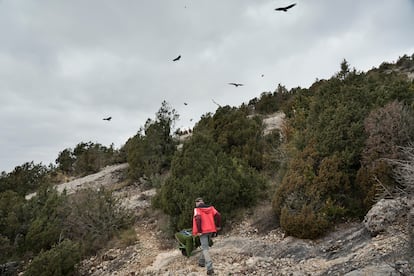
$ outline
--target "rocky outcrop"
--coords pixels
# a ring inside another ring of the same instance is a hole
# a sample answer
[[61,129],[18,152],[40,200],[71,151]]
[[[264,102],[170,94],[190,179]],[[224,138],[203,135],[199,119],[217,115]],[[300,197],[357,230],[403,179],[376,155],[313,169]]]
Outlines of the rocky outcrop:
[[[329,235],[317,240],[305,240],[286,236],[279,227],[263,233],[256,228],[254,222],[249,215],[246,219],[237,224],[232,224],[232,229],[216,238],[213,247],[210,249],[217,275],[345,275],[349,276],[366,275],[409,275],[409,261],[407,257],[407,236],[405,225],[391,224],[373,237],[363,223],[356,222],[339,225]],[[113,256],[99,262],[86,260],[83,264],[88,275],[203,275],[206,271],[196,265],[200,249],[195,250],[193,256],[185,257],[180,253],[177,246],[165,247],[166,240],[158,230],[160,224],[154,219],[148,218],[137,224],[136,229],[139,241],[134,245],[119,251],[115,254],[110,250],[101,254]],[[382,201],[378,206],[385,206]]]
[[263,120],[263,123],[265,127],[264,131],[264,135],[266,135],[270,133],[274,130],[277,129],[281,130],[282,128],[285,116],[286,115],[282,112],[278,112],[271,115],[266,116]]
[[[64,183],[55,186],[58,192],[63,192],[65,189],[67,194],[71,194],[81,189],[91,188],[98,189],[96,188],[112,185],[121,181],[125,178],[125,171],[128,167],[128,163],[124,163],[122,164],[112,165],[104,168],[100,171],[96,173]],[[26,200],[28,200],[37,194],[33,193],[26,196]]]
[[373,236],[385,231],[392,225],[405,219],[409,211],[409,200],[405,197],[402,197],[394,199],[382,199],[372,207],[365,217],[363,223],[365,227],[371,234]]

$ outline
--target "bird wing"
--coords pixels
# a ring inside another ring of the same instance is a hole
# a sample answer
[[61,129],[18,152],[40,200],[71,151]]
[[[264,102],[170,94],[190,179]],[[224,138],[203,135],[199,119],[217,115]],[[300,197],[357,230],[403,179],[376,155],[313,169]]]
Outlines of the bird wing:
[[285,12],[289,9],[295,6],[297,4],[295,3],[290,5],[289,5],[285,7],[276,8],[275,10],[278,11],[285,11]]
[[289,9],[295,6],[297,4],[295,3],[290,5],[286,7],[285,8],[285,9]]
[[229,85],[234,85],[235,87],[242,86],[244,85],[240,83],[229,83]]

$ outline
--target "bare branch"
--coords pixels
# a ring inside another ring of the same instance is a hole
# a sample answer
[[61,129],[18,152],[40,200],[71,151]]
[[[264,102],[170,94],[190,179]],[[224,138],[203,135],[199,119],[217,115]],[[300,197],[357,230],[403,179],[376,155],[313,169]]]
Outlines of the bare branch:
[[379,201],[379,199],[384,198],[386,198],[385,197],[384,193],[391,197],[393,197],[393,193],[379,180],[377,176],[374,176],[374,179],[380,187],[381,188],[377,189],[382,191],[381,195],[377,195],[375,201]]

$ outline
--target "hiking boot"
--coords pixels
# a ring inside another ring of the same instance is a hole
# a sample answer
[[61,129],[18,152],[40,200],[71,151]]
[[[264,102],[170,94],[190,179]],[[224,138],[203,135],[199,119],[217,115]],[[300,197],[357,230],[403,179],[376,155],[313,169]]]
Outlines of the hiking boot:
[[214,270],[212,269],[208,270],[207,271],[207,275],[214,275]]
[[198,265],[201,267],[205,267],[205,261],[203,260],[199,260]]

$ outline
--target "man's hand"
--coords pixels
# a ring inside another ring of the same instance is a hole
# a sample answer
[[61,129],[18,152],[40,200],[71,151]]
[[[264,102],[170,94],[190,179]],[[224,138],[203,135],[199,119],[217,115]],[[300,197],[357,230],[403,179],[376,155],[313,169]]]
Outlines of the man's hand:
[[212,237],[217,237],[218,236],[218,232],[221,231],[221,227],[216,227],[216,232],[214,232],[212,233]]

